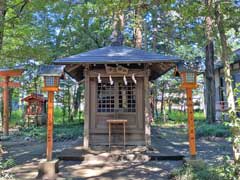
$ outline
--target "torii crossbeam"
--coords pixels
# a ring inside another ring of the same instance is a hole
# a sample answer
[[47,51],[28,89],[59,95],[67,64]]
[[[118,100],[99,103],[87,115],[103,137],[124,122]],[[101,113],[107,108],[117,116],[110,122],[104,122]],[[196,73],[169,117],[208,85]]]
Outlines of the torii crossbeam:
[[17,77],[21,76],[24,70],[22,69],[0,69],[0,77],[4,78],[2,82],[0,82],[0,87],[4,88],[3,89],[3,127],[3,135],[8,136],[9,134],[9,98],[9,88],[15,88],[20,87],[20,83],[16,82],[14,82],[10,81],[10,78],[13,77]]

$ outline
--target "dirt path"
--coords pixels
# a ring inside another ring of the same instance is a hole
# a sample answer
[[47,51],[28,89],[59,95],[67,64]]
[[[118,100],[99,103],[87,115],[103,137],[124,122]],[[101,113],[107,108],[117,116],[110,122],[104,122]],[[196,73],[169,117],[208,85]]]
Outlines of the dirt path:
[[[90,161],[76,162],[66,161],[60,161],[60,168],[59,179],[86,179],[91,180],[98,179],[96,180],[104,179],[108,180],[115,179],[119,180],[126,179],[147,179],[168,179],[171,171],[181,166],[183,161],[159,161],[137,162],[128,162],[124,161],[118,162],[102,162],[95,160]],[[45,158],[45,143],[39,142],[34,140],[30,141],[26,141],[23,137],[15,137],[17,138],[12,138],[8,141],[2,142],[7,151],[4,155],[4,157],[12,157],[17,165],[5,171],[12,174],[17,178],[15,179],[34,179],[37,175],[38,163]],[[170,153],[168,152],[178,153],[184,155],[188,155],[188,145],[186,131],[182,128],[177,127],[175,128],[168,128],[152,127],[152,145],[162,153]],[[231,145],[223,138],[201,138],[197,140],[198,158],[204,159],[207,163],[217,163],[224,155],[231,154]],[[75,141],[54,142],[54,154],[66,148],[73,147],[79,145],[79,139]]]

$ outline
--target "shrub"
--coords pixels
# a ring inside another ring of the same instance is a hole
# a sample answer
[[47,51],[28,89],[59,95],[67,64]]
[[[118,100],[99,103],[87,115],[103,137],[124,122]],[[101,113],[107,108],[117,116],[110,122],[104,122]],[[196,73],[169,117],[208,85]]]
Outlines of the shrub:
[[222,178],[214,168],[211,167],[206,165],[205,163],[195,163],[192,165],[186,163],[184,166],[172,172],[171,177],[171,179],[178,180],[222,180]]
[[[168,119],[179,123],[180,122],[187,122],[188,116],[186,115],[188,114],[181,111],[175,111],[177,110],[170,112],[168,112]],[[194,119],[197,121],[204,121],[206,119],[204,114],[203,111],[195,111],[194,114]]]
[[199,137],[215,136],[216,137],[228,137],[230,136],[230,132],[229,127],[223,124],[209,124],[205,122],[196,122],[196,126],[195,124],[196,130],[196,136]]
[[10,121],[10,126],[13,127],[17,125],[22,125],[23,123],[23,114],[22,110],[18,109],[20,110],[12,111]]
[[[72,139],[76,139],[80,136],[82,136],[83,130],[82,124],[78,124],[74,123],[75,124],[58,125],[54,125],[54,131],[53,133],[54,141],[59,141]],[[20,129],[21,134],[19,134],[27,137],[30,137],[34,139],[41,140],[45,140],[46,138],[46,129],[45,127],[41,127],[31,126],[32,127],[24,128],[21,131]]]

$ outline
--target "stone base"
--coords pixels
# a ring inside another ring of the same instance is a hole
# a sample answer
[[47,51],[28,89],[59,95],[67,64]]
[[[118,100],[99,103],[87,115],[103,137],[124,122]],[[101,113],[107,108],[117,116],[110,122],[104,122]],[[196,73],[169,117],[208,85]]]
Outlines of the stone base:
[[59,161],[60,160],[56,160],[48,161],[45,160],[40,162],[38,172],[38,177],[37,175],[36,179],[49,180],[55,180],[57,178],[57,174],[59,171],[58,167]]

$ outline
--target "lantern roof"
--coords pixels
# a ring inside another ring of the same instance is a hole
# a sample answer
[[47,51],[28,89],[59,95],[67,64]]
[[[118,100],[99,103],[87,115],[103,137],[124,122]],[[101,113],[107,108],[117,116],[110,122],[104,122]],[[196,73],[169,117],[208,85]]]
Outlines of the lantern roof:
[[38,72],[41,76],[56,76],[61,77],[63,75],[64,69],[65,66],[59,65],[41,65]]
[[179,73],[184,72],[190,72],[199,73],[203,72],[204,68],[204,64],[203,66],[201,59],[199,58],[194,59],[196,60],[190,61],[182,61],[178,63],[177,64],[176,70],[175,71],[175,75],[178,76],[179,76]]

